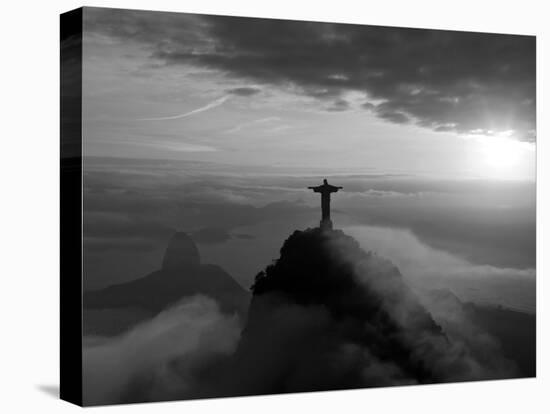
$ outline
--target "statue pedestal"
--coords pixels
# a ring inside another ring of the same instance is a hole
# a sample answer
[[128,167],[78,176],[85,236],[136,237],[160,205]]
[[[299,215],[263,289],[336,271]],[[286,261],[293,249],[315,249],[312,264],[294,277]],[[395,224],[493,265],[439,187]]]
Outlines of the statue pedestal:
[[320,228],[324,230],[332,230],[333,228],[333,224],[331,220],[329,219],[324,219],[320,221]]

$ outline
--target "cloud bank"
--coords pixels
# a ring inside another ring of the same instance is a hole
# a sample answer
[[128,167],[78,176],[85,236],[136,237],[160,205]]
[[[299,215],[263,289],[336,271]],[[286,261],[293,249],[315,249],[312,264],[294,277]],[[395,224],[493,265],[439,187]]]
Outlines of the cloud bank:
[[201,369],[206,365],[206,361],[214,361],[221,356],[233,353],[240,336],[240,322],[237,317],[220,313],[217,303],[212,299],[202,296],[187,298],[176,305],[164,311],[152,319],[137,326],[127,333],[113,338],[87,337],[83,348],[84,386],[84,401],[85,405],[110,404],[175,398],[175,391],[179,398],[190,397],[199,380],[193,376],[193,372]]
[[[92,33],[141,44],[150,49],[153,59],[168,65],[188,65],[222,72],[232,78],[283,87],[330,105],[329,110],[344,111],[350,106],[344,95],[351,91],[365,94],[362,108],[389,122],[412,123],[438,131],[450,131],[466,134],[510,134],[518,140],[535,141],[535,37],[515,35],[400,28],[217,16],[113,10],[86,9],[86,28]],[[244,96],[252,96],[257,92],[249,88],[237,88],[234,93]]]
[[369,226],[355,226],[345,228],[346,232],[354,236],[365,249],[371,248],[381,255],[390,259],[399,267],[408,283],[420,292],[438,288],[450,288],[466,301],[496,305],[501,305],[530,312],[535,312],[535,289],[536,273],[534,268],[521,269],[509,267],[474,264],[451,253],[433,248],[423,243],[408,230]]

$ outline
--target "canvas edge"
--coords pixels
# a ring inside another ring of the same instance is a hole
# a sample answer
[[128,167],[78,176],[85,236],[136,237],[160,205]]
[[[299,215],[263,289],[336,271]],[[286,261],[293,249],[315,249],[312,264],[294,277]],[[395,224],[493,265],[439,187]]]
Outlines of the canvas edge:
[[60,15],[60,399],[83,406],[82,361],[82,182],[82,41],[83,9],[79,8]]

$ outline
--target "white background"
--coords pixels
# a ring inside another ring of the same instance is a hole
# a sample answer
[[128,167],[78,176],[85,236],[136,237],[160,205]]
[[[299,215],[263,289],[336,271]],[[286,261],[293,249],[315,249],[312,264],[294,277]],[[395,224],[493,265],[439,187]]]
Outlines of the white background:
[[[80,409],[57,399],[59,368],[58,307],[59,149],[59,13],[81,6],[77,1],[13,1],[3,2],[0,27],[2,31],[0,105],[1,109],[0,150],[1,243],[0,250],[0,411],[5,413],[72,412]],[[548,184],[549,165],[541,160],[550,157],[547,140],[549,84],[547,73],[550,59],[549,20],[544,0],[511,2],[486,0],[434,1],[354,1],[340,0],[332,2],[285,0],[267,2],[238,0],[172,0],[91,1],[87,6],[104,6],[342,22],[531,34],[538,35],[538,244],[538,379],[408,387],[264,397],[255,397],[123,406],[87,409],[91,412],[113,410],[120,413],[169,412],[205,413],[222,411],[226,413],[365,412],[388,413],[396,412],[429,413],[527,413],[550,412],[550,369],[545,349],[549,345],[547,312],[548,284],[542,280],[550,262],[544,255],[548,250],[549,205]]]

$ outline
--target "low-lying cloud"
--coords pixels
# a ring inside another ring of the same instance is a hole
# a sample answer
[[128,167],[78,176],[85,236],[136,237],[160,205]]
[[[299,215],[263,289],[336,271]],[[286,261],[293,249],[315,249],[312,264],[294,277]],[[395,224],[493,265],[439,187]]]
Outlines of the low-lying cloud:
[[215,300],[202,296],[184,299],[176,305],[164,311],[152,319],[137,326],[128,332],[113,338],[86,337],[83,350],[84,384],[84,401],[85,405],[110,404],[137,401],[150,401],[160,399],[169,399],[176,392],[179,398],[184,398],[187,392],[192,393],[197,384],[192,372],[199,370],[208,362],[232,353],[236,346],[240,336],[240,322],[237,316],[222,314]]
[[535,293],[536,273],[534,268],[521,269],[515,268],[473,264],[464,259],[445,251],[435,249],[424,244],[409,231],[405,230],[370,226],[356,226],[344,228],[347,233],[354,236],[365,249],[373,249],[383,256],[391,259],[399,268],[409,284],[420,291],[424,291],[436,288],[449,288],[458,293],[463,300],[500,305],[532,312],[535,312]]

